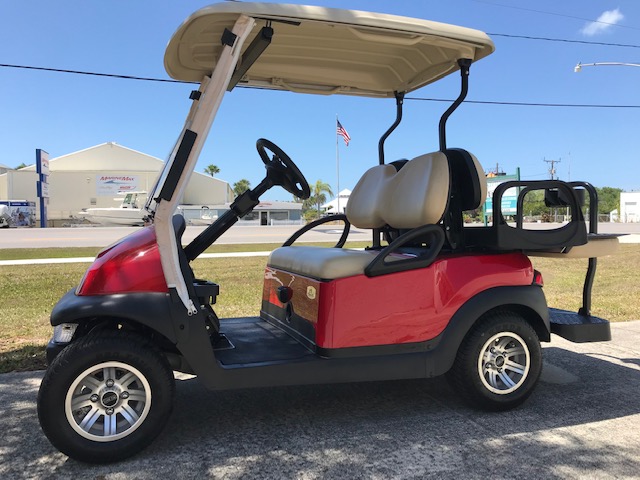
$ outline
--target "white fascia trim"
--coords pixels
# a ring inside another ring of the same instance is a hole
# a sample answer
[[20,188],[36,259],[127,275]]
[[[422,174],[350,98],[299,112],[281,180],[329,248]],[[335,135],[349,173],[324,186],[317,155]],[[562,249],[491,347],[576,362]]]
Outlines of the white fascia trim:
[[175,288],[179,297],[190,315],[196,314],[198,310],[190,298],[186,284],[180,268],[175,232],[173,226],[172,217],[182,199],[188,182],[193,171],[218,109],[239,59],[242,47],[255,22],[253,18],[241,14],[231,31],[237,36],[233,46],[224,49],[210,79],[206,76],[200,87],[201,95],[199,100],[195,100],[187,117],[180,140],[171,154],[174,158],[186,129],[193,131],[197,136],[179,181],[170,201],[160,201],[156,210],[154,220],[162,267],[167,284],[169,288]]

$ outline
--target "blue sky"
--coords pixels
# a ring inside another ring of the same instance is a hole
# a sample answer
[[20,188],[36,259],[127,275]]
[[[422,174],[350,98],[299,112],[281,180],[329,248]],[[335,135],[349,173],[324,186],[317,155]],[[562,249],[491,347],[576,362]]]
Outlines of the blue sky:
[[[188,95],[193,86],[0,68],[0,163],[12,166],[35,163],[35,148],[47,150],[53,158],[109,141],[164,159],[172,148],[189,108]],[[311,184],[320,178],[336,189],[336,114],[353,139],[347,148],[340,139],[340,188],[352,188],[363,171],[377,162],[377,140],[395,118],[395,101],[334,96],[330,97],[238,89],[226,96],[198,164],[199,172],[210,163],[221,168],[218,177],[232,183],[245,177],[255,186],[265,174],[255,148],[255,140],[264,136],[281,146],[297,163]],[[561,160],[556,169],[560,179],[585,180],[599,187],[610,186],[630,190],[640,190],[638,143],[640,108],[566,108],[463,104],[449,121],[448,146],[465,148],[476,155],[486,170],[497,167],[512,174],[518,166],[524,179],[549,178],[546,160]],[[159,1],[20,0],[0,2],[0,63],[162,78],[168,78],[163,67],[164,48],[176,28],[190,13],[213,2],[201,0]],[[573,73],[577,62],[640,62],[640,48],[620,47],[528,40],[493,36],[497,52],[472,66],[468,99],[485,101],[578,104],[640,105],[640,67],[585,67],[581,73]],[[640,3],[634,0],[604,1],[557,1],[462,0],[438,1],[290,0],[297,3],[383,12],[452,23],[493,33],[621,44],[640,45]],[[438,149],[437,124],[446,103],[406,100],[403,123],[387,142],[386,159],[409,158]],[[458,74],[408,96],[427,98],[455,98],[459,90]],[[275,188],[264,198],[290,200],[288,193]],[[588,22],[600,18],[607,23]]]

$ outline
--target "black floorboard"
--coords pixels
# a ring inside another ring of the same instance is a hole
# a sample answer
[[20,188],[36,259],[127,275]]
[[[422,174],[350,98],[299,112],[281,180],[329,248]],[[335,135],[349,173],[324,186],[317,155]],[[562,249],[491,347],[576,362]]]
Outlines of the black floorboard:
[[258,317],[249,317],[245,318],[222,319],[220,325],[220,332],[226,336],[233,348],[224,348],[216,349],[215,354],[218,360],[225,365],[241,365],[267,362],[295,360],[314,355],[310,350],[282,330]]

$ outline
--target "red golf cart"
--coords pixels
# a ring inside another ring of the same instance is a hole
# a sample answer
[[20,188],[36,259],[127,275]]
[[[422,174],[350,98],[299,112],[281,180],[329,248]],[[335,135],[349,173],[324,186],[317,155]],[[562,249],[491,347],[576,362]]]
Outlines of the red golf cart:
[[[470,152],[446,146],[446,121],[466,96],[471,65],[494,51],[492,40],[480,31],[417,19],[364,12],[292,5],[224,2],[197,11],[180,26],[167,47],[164,66],[172,78],[202,83],[191,95],[192,106],[178,140],[148,199],[146,210],[153,223],[100,252],[77,287],[64,296],[50,314],[54,334],[47,350],[49,365],[38,394],[38,414],[43,431],[57,449],[76,459],[89,462],[117,461],[139,452],[160,433],[171,411],[175,389],[173,371],[195,374],[207,388],[220,389],[418,378],[447,374],[462,399],[482,409],[505,410],[518,406],[531,395],[542,369],[541,345],[555,333],[575,342],[610,340],[609,322],[590,315],[591,288],[598,256],[613,252],[618,238],[597,234],[597,194],[588,182],[511,181],[500,184],[493,193],[493,222],[487,226],[467,226],[462,212],[480,209],[487,195],[486,177],[479,162]],[[256,148],[267,173],[259,185],[236,198],[230,208],[188,245],[183,246],[184,218],[175,213],[224,94],[239,85],[312,94],[341,94],[395,99],[397,119],[379,141],[379,157],[354,187],[345,215],[330,216],[346,225],[334,249],[296,245],[297,238],[326,219],[307,225],[270,255],[265,271],[261,310],[256,317],[219,319],[214,310],[219,285],[195,277],[189,264],[259,203],[262,194],[277,185],[301,199],[309,197],[309,184],[289,156],[273,142],[259,138]],[[439,148],[409,160],[385,161],[384,142],[401,121],[404,95],[457,71],[461,76],[461,93],[439,120]],[[588,259],[582,309],[576,313],[547,308],[542,278],[529,261],[531,255]],[[530,230],[523,222],[523,197],[534,190],[544,191],[547,203],[567,210],[571,220],[555,230]],[[343,249],[351,225],[371,231],[371,244],[364,250]],[[501,198],[509,188],[518,191],[518,213],[508,222],[501,210]],[[590,216],[588,227],[581,207],[588,200]]]

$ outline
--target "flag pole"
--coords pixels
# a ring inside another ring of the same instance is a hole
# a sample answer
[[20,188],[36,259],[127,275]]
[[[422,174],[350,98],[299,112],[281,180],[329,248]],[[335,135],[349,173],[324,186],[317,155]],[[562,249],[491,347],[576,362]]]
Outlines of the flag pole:
[[[336,158],[337,178],[337,213],[340,214],[340,191],[339,170],[339,144],[337,130],[336,128]],[[336,113],[336,127],[337,127],[339,121],[338,116]]]

